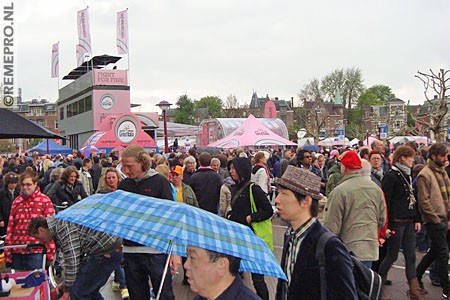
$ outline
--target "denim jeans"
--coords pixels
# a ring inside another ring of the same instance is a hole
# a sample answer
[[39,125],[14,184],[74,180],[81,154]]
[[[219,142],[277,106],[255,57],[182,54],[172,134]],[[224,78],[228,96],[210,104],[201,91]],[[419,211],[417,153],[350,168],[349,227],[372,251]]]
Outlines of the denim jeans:
[[106,283],[115,266],[121,261],[122,253],[118,252],[113,252],[110,257],[101,256],[89,257],[81,264],[79,272],[77,273],[76,280],[71,289],[70,300],[103,300],[103,298],[99,291]]
[[428,235],[426,231],[426,227],[424,225],[421,230],[422,231],[417,232],[416,237],[416,245],[419,251],[424,252],[425,252],[428,250],[429,246],[429,239]]
[[[150,298],[149,276],[155,294],[158,292],[162,277],[166,261],[168,256],[164,254],[126,253],[124,253],[125,263],[124,267],[126,280],[130,296],[130,299],[149,300]],[[172,278],[169,269],[168,271],[163,286],[160,299],[171,300],[175,299],[172,289]]]
[[436,261],[436,270],[444,293],[449,293],[448,267],[449,251],[447,243],[447,222],[437,224],[429,223],[425,224],[427,232],[429,236],[431,241],[431,245],[429,250],[422,259],[417,268],[417,276],[420,280],[423,274],[433,261]]
[[112,281],[119,283],[119,287],[120,289],[124,289],[127,288],[125,277],[125,273],[123,268],[122,265],[123,257],[123,253],[121,253],[120,262],[118,263],[117,264],[114,269],[114,280]]
[[41,253],[23,254],[19,254],[15,253],[17,254],[13,254],[13,261],[11,267],[11,268],[16,270],[19,271],[28,271],[38,269],[42,269],[43,259],[43,254]]

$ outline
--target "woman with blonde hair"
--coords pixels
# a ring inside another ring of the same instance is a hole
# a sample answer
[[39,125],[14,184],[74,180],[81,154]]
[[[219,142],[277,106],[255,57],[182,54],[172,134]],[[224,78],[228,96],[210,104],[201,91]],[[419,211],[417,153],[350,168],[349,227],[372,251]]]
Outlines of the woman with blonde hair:
[[101,193],[103,194],[116,191],[119,183],[122,179],[122,178],[116,168],[112,167],[108,167],[104,173],[104,176],[100,179],[99,186],[97,190],[97,193]]
[[[99,183],[99,187],[98,188],[97,193],[105,194],[116,191],[119,183],[122,179],[119,173],[116,168],[112,167],[105,168],[104,176]],[[115,266],[114,272],[115,276],[112,285],[112,291],[120,291],[122,299],[126,299],[129,298],[129,293],[127,288],[124,270],[120,264]]]

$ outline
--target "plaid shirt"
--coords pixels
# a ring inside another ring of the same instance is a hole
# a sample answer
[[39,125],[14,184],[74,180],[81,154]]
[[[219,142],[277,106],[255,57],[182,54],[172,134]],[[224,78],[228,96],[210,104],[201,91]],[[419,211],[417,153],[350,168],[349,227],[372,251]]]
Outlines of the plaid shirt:
[[64,263],[64,271],[65,277],[64,281],[65,291],[69,291],[75,281],[83,259],[88,256],[96,256],[116,251],[121,245],[122,241],[120,238],[82,226],[62,220],[53,218],[48,218],[47,221],[50,232],[59,252],[63,253]]
[[[44,217],[46,218],[54,215],[55,213],[53,205],[50,199],[45,195],[40,192],[39,188],[36,189],[26,200],[20,195],[13,201],[9,218],[7,230],[7,234],[5,240],[5,245],[17,245],[36,244],[40,242],[27,234],[27,230],[31,219],[35,217]],[[5,250],[5,254],[6,262],[12,263],[12,253],[17,254],[40,253],[40,249],[27,250],[22,248],[23,249],[9,249]],[[44,245],[47,247],[47,260],[53,260],[55,251],[55,244],[51,242]]]

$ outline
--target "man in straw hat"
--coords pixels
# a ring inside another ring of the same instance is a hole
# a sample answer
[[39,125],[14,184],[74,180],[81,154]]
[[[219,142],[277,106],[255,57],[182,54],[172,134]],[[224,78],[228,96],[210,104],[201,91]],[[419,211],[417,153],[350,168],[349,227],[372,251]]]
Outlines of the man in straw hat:
[[[316,218],[318,211],[318,200],[322,197],[320,193],[320,178],[309,171],[292,166],[288,166],[282,177],[276,179],[278,195],[275,201],[278,214],[282,219],[290,223],[285,235],[281,265],[287,276],[288,282],[279,280],[277,287],[276,300],[294,299],[321,299],[320,277],[319,263],[315,257],[317,244],[321,234],[328,231]],[[326,260],[325,264],[327,285],[326,293],[327,299],[358,299],[352,271],[352,262],[348,252],[343,244],[337,237],[333,237],[326,243],[324,253]]]
[[341,238],[348,250],[354,253],[364,264],[370,268],[372,262],[378,260],[378,229],[384,225],[386,216],[386,208],[383,193],[380,187],[375,184],[368,176],[364,176],[360,174],[362,163],[360,158],[356,152],[349,150],[339,157],[341,165],[341,173],[343,176],[338,186],[330,193],[324,213],[324,219],[323,224],[332,232]]

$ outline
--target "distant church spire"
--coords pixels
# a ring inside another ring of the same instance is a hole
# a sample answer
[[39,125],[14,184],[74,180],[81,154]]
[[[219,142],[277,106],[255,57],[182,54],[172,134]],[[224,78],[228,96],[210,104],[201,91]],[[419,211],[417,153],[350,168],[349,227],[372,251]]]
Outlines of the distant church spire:
[[342,105],[342,101],[341,99],[339,87],[336,88],[336,93],[334,103],[336,105]]

